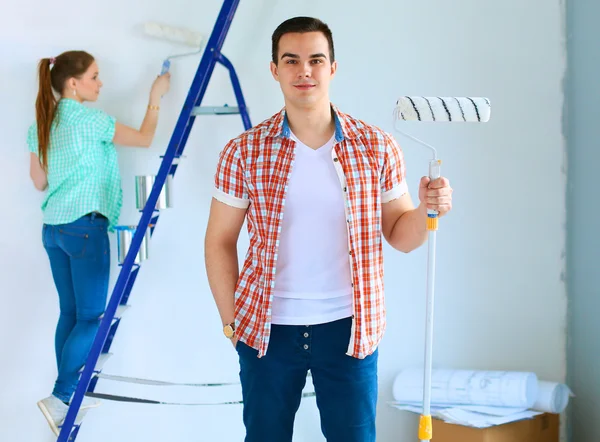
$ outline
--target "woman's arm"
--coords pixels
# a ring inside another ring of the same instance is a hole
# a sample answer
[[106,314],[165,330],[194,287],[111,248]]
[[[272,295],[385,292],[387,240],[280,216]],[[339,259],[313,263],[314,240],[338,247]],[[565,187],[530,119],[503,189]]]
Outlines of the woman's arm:
[[44,191],[48,185],[46,172],[45,172],[40,163],[39,159],[36,154],[30,152],[30,176],[33,182],[36,189],[40,191]]
[[158,121],[159,107],[161,97],[168,92],[170,84],[170,72],[158,77],[153,84],[150,94],[149,102],[144,119],[139,130],[130,127],[117,122],[113,139],[114,143],[122,146],[143,147],[149,147],[153,141]]

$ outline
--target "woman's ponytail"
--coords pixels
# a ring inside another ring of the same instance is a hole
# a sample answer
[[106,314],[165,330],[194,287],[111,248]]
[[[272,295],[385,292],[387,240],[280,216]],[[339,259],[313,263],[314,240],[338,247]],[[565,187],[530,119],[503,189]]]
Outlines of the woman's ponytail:
[[51,61],[49,58],[43,58],[39,64],[39,89],[35,105],[36,109],[36,115],[39,159],[43,169],[47,171],[48,161],[48,149],[50,138],[50,131],[56,110],[57,102],[52,89],[51,73],[50,69]]

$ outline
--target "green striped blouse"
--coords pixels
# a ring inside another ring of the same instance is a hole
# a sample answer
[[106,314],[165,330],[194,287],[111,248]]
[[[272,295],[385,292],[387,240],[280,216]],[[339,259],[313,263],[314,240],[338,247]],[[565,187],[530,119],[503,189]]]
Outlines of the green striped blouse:
[[[63,97],[58,104],[56,115],[51,129],[48,153],[48,188],[42,205],[43,223],[53,225],[70,223],[87,214],[96,211],[107,217],[109,221],[109,230],[113,230],[118,221],[122,205],[122,196],[121,181],[116,150],[112,141],[115,131],[116,120],[100,110],[87,107],[75,100]],[[29,150],[38,156],[37,128],[35,123],[29,128],[28,141]]]

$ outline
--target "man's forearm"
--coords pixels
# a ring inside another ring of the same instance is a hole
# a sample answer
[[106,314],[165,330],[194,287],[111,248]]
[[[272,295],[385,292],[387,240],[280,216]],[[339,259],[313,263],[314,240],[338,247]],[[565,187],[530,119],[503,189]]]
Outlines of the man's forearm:
[[236,244],[230,245],[226,245],[215,243],[208,241],[205,246],[205,264],[210,288],[214,298],[223,324],[227,324],[234,321],[234,297],[235,289],[239,276],[239,271],[237,249]]
[[420,247],[427,239],[427,231],[426,226],[427,210],[425,206],[421,204],[416,208],[403,213],[397,220],[393,228],[389,243],[397,250],[407,253]]

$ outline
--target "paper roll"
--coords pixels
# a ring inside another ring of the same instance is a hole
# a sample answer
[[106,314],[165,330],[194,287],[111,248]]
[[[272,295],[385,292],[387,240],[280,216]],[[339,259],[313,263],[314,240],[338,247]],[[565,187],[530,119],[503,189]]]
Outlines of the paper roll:
[[[448,405],[452,406],[461,405],[482,405],[502,407],[514,407],[531,408],[538,397],[538,379],[534,373],[526,372],[500,371],[450,370],[437,369],[432,371],[431,405],[441,406]],[[419,369],[407,369],[401,371],[396,377],[393,387],[393,394],[395,401],[404,404],[423,404],[423,371]]]
[[543,381],[538,382],[538,396],[532,408],[535,410],[546,412],[559,414],[563,412],[567,406],[569,401],[569,397],[573,395],[573,394],[567,385],[558,383]]

